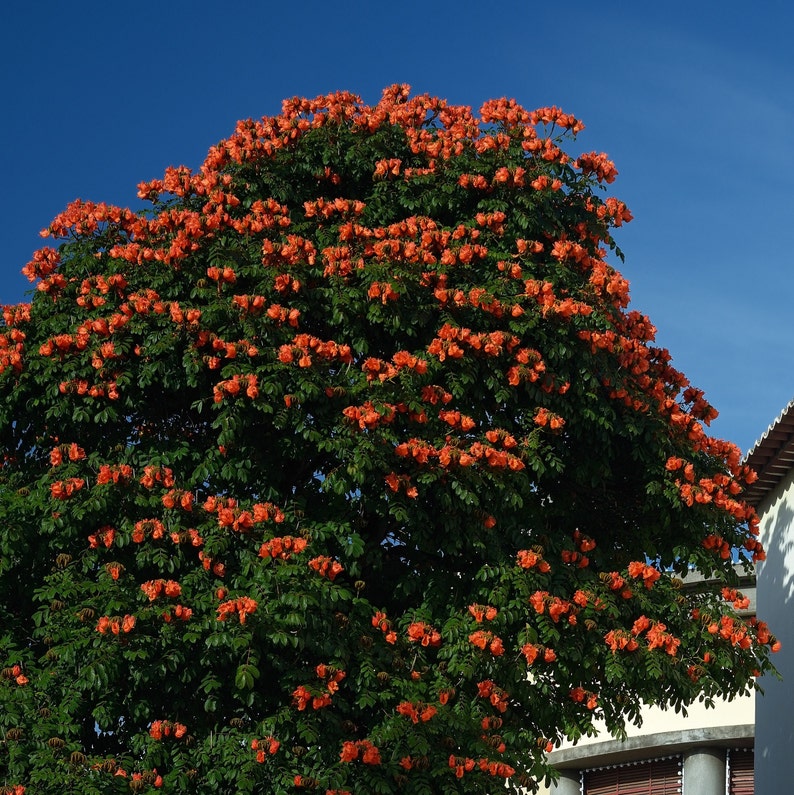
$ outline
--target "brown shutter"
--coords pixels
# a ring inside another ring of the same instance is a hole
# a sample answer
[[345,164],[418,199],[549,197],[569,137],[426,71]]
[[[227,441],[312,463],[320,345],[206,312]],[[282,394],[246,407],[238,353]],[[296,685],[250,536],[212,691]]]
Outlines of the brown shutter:
[[584,795],[678,795],[681,791],[681,757],[672,757],[616,767],[584,771]]
[[729,784],[728,791],[729,795],[754,795],[754,749],[736,749],[729,751],[728,757],[729,773]]

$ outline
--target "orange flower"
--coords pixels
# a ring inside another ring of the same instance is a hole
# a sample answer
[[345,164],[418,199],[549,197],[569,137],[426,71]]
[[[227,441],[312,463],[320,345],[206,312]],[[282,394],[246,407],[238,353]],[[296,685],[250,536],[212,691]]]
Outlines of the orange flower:
[[115,635],[122,633],[129,633],[134,627],[136,623],[136,616],[126,615],[123,618],[103,616],[99,618],[96,629],[100,634],[106,634],[109,632]]
[[628,572],[630,576],[636,579],[642,579],[646,589],[651,589],[654,583],[661,577],[661,573],[654,567],[638,561],[635,561],[628,564]]
[[338,574],[344,570],[341,564],[337,561],[327,556],[319,556],[309,561],[308,565],[312,569],[317,572],[322,576],[327,578],[332,582]]
[[303,551],[308,545],[308,541],[304,538],[300,537],[285,536],[271,539],[262,544],[259,551],[259,556],[263,558],[271,557],[275,559],[288,560],[293,554],[297,554]]
[[244,596],[221,603],[217,609],[217,620],[223,621],[231,615],[237,614],[240,624],[245,624],[248,615],[256,612],[258,605],[256,601],[249,597]]
[[407,630],[407,634],[410,641],[417,642],[426,647],[437,647],[441,645],[441,636],[439,632],[432,627],[422,622],[415,622],[410,624]]
[[496,608],[492,606],[486,606],[475,604],[468,606],[468,610],[478,623],[482,623],[483,619],[491,621],[497,616],[498,612]]
[[340,753],[340,761],[348,763],[357,760],[359,756],[359,751],[357,743],[350,741],[343,742],[342,750]]
[[362,757],[362,762],[368,765],[375,766],[381,764],[381,759],[379,749],[367,740],[362,740],[359,744],[363,750]]

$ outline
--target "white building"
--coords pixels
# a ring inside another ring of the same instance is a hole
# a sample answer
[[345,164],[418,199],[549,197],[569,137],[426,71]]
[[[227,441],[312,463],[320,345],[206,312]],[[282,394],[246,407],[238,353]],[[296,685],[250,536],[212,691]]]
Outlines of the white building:
[[[580,739],[576,745],[566,745],[550,754],[550,760],[561,772],[561,779],[550,788],[540,790],[545,795],[691,795],[753,795],[753,754],[756,708],[754,695],[749,695],[723,702],[710,709],[699,703],[688,708],[686,717],[673,711],[648,706],[643,712],[642,727],[628,726],[626,740],[615,740],[606,733]],[[738,587],[751,601],[747,614],[755,613],[755,577],[743,576]]]
[[783,644],[774,661],[783,679],[767,676],[759,682],[765,694],[751,695],[720,703],[712,710],[696,704],[685,716],[656,708],[647,708],[641,728],[630,727],[626,741],[613,740],[605,733],[556,750],[549,757],[562,774],[560,780],[549,789],[540,789],[546,795],[785,795],[794,791],[794,656],[794,404],[793,400],[749,453],[746,460],[760,476],[745,495],[761,516],[761,538],[769,557],[757,567],[757,584],[747,577],[739,587],[751,600],[750,611],[760,614]]
[[781,651],[773,659],[783,680],[768,676],[763,678],[760,683],[765,695],[757,695],[755,744],[756,752],[755,795],[777,795],[794,792],[794,646],[794,401],[792,401],[748,454],[747,461],[760,476],[748,495],[749,501],[754,504],[761,518],[761,539],[767,552],[767,560],[757,566],[758,611],[782,643]]

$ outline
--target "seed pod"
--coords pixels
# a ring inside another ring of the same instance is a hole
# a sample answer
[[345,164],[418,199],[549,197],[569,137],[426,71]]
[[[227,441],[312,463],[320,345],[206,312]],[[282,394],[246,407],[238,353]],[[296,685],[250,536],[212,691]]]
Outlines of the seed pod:
[[70,756],[70,761],[72,764],[79,765],[84,764],[86,760],[86,755],[79,751],[74,751]]
[[61,553],[56,556],[56,565],[60,568],[66,568],[73,559],[71,555],[67,553]]
[[55,737],[51,737],[47,742],[48,746],[53,749],[60,749],[64,747],[65,743],[61,738]]

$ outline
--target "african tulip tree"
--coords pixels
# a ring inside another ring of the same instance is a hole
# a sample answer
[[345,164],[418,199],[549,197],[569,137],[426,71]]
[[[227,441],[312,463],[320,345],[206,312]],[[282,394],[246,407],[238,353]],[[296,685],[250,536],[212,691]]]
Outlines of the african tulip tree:
[[[8,791],[96,793],[161,790],[170,792],[477,793],[529,787],[548,772],[544,754],[564,737],[576,738],[601,719],[618,735],[643,702],[672,706],[749,691],[776,643],[763,623],[737,617],[742,597],[733,590],[732,549],[758,559],[757,517],[741,496],[751,477],[735,447],[706,434],[714,411],[653,343],[654,327],[629,305],[628,286],[606,257],[619,256],[611,232],[632,217],[623,203],[601,192],[617,173],[604,154],[565,154],[583,124],[553,107],[529,113],[510,100],[488,101],[479,114],[394,86],[374,108],[347,94],[285,102],[281,116],[240,123],[195,172],[178,167],[139,188],[150,209],[139,211],[77,201],[42,233],[53,240],[24,269],[36,286],[32,303],[5,308],[0,347],[1,543],[0,550],[0,779]],[[682,590],[679,575],[693,567],[710,579],[699,591]]]

